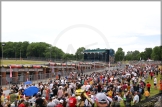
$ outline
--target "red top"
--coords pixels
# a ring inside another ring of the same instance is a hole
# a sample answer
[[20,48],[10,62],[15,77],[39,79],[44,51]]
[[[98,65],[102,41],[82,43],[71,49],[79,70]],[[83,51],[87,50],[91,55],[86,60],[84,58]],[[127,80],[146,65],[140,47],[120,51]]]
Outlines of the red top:
[[151,86],[150,82],[149,84],[148,82],[147,87],[150,88]]
[[76,105],[77,101],[75,97],[71,97],[70,99],[69,97],[69,107],[76,107]]
[[59,104],[54,107],[63,107],[63,105],[61,104]]
[[21,103],[18,107],[25,107],[25,104]]

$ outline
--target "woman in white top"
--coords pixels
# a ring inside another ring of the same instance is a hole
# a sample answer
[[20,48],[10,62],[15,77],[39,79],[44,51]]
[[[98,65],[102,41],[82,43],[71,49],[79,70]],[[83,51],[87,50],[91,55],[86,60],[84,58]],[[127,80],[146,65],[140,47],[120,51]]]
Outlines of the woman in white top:
[[157,79],[158,78],[154,77],[154,88],[157,89]]

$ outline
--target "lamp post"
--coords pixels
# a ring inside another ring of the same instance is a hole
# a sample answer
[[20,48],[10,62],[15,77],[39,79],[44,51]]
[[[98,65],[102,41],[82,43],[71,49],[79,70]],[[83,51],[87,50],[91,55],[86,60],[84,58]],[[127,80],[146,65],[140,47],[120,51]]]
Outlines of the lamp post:
[[3,60],[3,46],[5,46],[4,42],[2,45],[2,62]]
[[105,64],[106,62],[106,57],[107,53],[105,51]]
[[20,50],[20,61],[21,59],[21,48]]
[[95,61],[95,52],[94,54],[94,63]]
[[16,47],[15,49],[15,61],[16,59]]
[[51,60],[51,47],[50,49],[50,62]]

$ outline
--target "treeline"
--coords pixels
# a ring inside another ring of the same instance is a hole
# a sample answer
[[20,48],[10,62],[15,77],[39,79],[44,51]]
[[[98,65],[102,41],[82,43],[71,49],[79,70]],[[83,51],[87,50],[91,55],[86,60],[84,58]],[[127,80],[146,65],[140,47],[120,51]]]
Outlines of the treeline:
[[33,58],[31,57],[40,58],[54,59],[61,60],[59,59],[65,60],[79,60],[83,59],[83,54],[81,57],[79,53],[80,52],[84,49],[83,47],[79,48],[75,54],[74,56],[74,54],[64,53],[62,50],[55,46],[53,46],[50,44],[43,42],[34,42],[30,43],[27,41],[23,41],[25,42],[5,42],[1,43],[0,56],[2,56],[2,49],[3,51],[3,58]]
[[128,51],[127,53],[124,52],[122,48],[118,48],[118,49],[115,54],[115,59],[116,61],[129,60],[127,61],[134,60],[147,60],[149,59],[157,61],[161,61],[162,59],[162,47],[160,46],[156,46],[153,48],[144,48],[146,49],[142,52],[137,51],[139,50],[132,51]]
[[[62,50],[55,46],[53,46],[50,44],[43,42],[34,42],[30,43],[27,41],[23,41],[25,42],[5,42],[1,43],[0,56],[2,56],[2,49],[3,51],[3,58],[27,58],[31,57],[42,58],[64,60],[83,60],[83,55],[84,57],[83,51],[86,49],[83,47],[78,48],[75,54],[64,53]],[[131,60],[147,60],[148,58],[154,60],[161,60],[162,58],[162,49],[160,46],[156,46],[152,49],[153,48],[144,48],[146,49],[142,52],[137,51],[139,50],[132,51],[128,51],[127,53],[124,52],[122,48],[118,48],[118,49],[115,54],[115,61],[119,61],[126,60],[130,61]]]

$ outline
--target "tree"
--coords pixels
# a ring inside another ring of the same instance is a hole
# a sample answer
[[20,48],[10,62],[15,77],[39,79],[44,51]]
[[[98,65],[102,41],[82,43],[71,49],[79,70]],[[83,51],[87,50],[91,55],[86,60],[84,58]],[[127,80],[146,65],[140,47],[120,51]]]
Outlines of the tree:
[[148,59],[149,58],[150,60],[152,52],[152,48],[145,48],[145,52],[144,50],[146,58]]
[[145,52],[141,52],[140,54],[141,60],[147,60],[147,58],[145,54]]
[[124,52],[122,48],[118,48],[118,49],[115,54],[115,61],[122,61],[124,58]]
[[125,60],[129,60],[128,61],[132,60],[132,51],[128,51],[125,57]]
[[132,52],[132,60],[139,60],[140,58],[140,52],[137,50],[136,50]]
[[60,49],[55,46],[54,47],[50,46],[48,47],[46,47],[44,55],[46,58],[50,58],[51,57],[53,59],[57,60],[58,59],[62,59],[64,54],[64,52]]
[[157,46],[155,47],[154,47],[152,51],[151,58],[154,60],[161,60],[161,55],[160,48],[161,47]]
[[30,44],[29,44],[27,48],[27,56],[36,57],[45,57],[45,53],[47,48],[51,47],[51,45],[43,42],[35,42],[37,43],[34,42]]
[[75,58],[76,57],[72,54],[66,53],[63,55],[63,59],[66,60],[74,60]]
[[75,54],[76,58],[76,59],[81,60],[85,59],[84,58],[84,53],[83,53],[85,49],[84,47],[79,47],[81,48],[78,48]]

